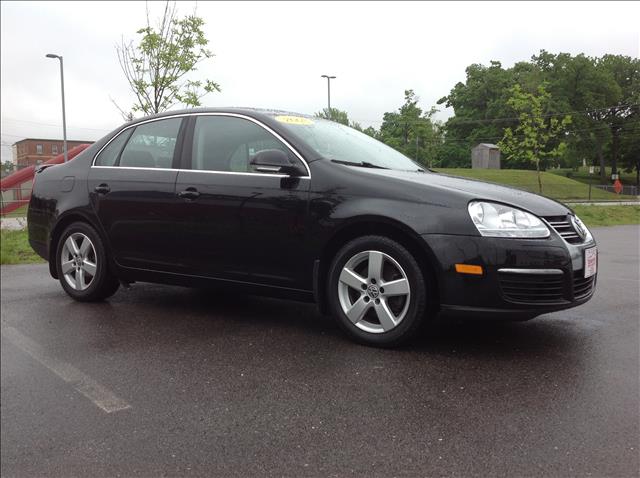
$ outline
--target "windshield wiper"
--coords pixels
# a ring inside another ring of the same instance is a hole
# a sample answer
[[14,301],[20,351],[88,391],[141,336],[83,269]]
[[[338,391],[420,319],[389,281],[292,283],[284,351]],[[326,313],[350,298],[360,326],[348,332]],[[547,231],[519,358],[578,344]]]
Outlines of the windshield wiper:
[[331,162],[351,166],[370,168],[381,169],[391,169],[389,168],[388,168],[376,165],[375,164],[363,161],[361,162],[354,162],[332,159],[331,158]]
[[427,171],[431,173],[437,173],[439,172],[430,168],[419,168],[414,172],[419,172],[426,173]]

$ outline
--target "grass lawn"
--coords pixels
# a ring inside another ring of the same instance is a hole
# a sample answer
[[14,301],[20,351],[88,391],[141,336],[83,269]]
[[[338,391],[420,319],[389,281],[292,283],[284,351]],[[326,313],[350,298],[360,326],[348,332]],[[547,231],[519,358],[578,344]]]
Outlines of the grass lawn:
[[630,224],[640,224],[640,206],[577,206],[571,207],[575,212],[586,225],[590,227],[607,226]]
[[26,230],[0,230],[0,264],[23,264],[45,262],[32,249],[28,242]]
[[[538,183],[536,171],[526,170],[509,170],[454,168],[436,168],[438,172],[496,183],[519,188],[532,192],[538,193]],[[587,184],[555,174],[543,171],[542,175],[543,195],[560,200],[588,199],[589,195],[589,188]],[[635,198],[631,196],[623,196],[593,188],[590,197],[594,200],[618,200]]]
[[[596,173],[590,176],[588,167],[580,167],[577,172],[570,168],[553,169],[549,170],[549,173],[561,176],[568,177],[577,181],[585,183],[600,184],[600,177],[598,173],[598,168],[596,168]],[[618,173],[620,176],[620,181],[625,185],[636,185],[636,176],[635,172],[631,173],[627,173],[619,168]],[[613,183],[610,179],[611,171],[611,167],[606,167],[607,178],[606,185],[612,185]]]

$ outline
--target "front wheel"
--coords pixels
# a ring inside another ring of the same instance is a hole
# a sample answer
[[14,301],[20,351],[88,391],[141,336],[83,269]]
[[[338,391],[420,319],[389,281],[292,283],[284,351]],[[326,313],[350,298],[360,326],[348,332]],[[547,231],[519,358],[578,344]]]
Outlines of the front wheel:
[[355,239],[348,243],[336,254],[330,270],[328,280],[329,301],[334,315],[343,329],[356,341],[370,345],[386,347],[395,346],[413,337],[424,321],[427,307],[428,289],[424,276],[417,262],[410,252],[400,244],[388,238],[380,236],[367,236]]
[[63,289],[74,299],[80,301],[96,301],[104,299],[114,294],[119,286],[119,282],[113,275],[108,267],[105,247],[98,233],[86,223],[76,222],[67,227],[62,234],[58,243],[56,264],[58,276]]

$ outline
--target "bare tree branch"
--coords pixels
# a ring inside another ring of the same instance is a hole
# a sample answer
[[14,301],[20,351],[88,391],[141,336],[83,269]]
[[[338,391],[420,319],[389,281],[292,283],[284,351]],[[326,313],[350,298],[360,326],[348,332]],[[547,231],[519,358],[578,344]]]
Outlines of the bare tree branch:
[[132,112],[128,112],[122,109],[117,103],[110,95],[109,99],[120,113],[122,117],[125,121],[131,121],[134,119],[133,114]]

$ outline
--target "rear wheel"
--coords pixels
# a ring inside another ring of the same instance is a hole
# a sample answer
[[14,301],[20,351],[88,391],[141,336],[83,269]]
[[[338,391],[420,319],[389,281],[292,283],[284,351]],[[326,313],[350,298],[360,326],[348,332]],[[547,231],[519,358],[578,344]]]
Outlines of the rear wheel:
[[411,338],[424,322],[428,296],[428,288],[421,270],[414,257],[400,244],[388,238],[380,236],[365,236],[354,240],[345,245],[336,255],[331,267],[328,280],[329,301],[334,315],[337,319],[340,326],[354,339],[364,344],[388,347],[395,346]]
[[86,223],[76,222],[67,227],[60,237],[57,248],[57,260],[56,264],[59,280],[64,290],[73,298],[79,301],[96,301],[104,299],[114,294],[119,287],[119,283],[108,267],[105,247],[100,237],[94,229]]

